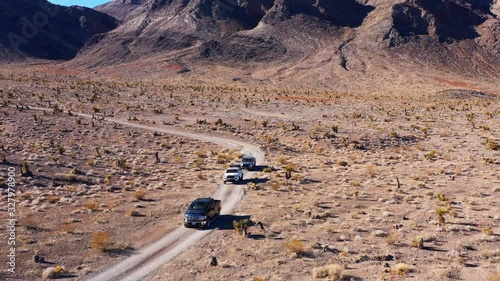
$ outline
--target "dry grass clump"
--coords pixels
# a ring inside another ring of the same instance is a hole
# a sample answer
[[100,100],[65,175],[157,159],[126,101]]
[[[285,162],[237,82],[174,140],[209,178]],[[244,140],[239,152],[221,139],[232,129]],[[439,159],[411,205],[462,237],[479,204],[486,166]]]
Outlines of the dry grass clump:
[[42,280],[47,280],[61,278],[63,275],[64,269],[65,268],[61,266],[57,266],[55,267],[49,267],[45,269],[42,273]]
[[375,165],[369,164],[366,167],[367,172],[370,176],[371,177],[375,177],[377,175],[377,171],[375,167],[373,166]]
[[224,164],[230,162],[232,159],[231,155],[223,153],[219,153],[216,158],[216,163],[219,164]]
[[58,202],[60,198],[58,196],[54,195],[49,195],[46,200],[50,203],[53,204]]
[[277,191],[279,191],[282,185],[282,183],[277,181],[274,181],[270,183],[270,185],[272,189],[272,190]]
[[487,139],[486,141],[486,145],[488,149],[496,151],[496,150],[500,150],[500,144],[499,144],[495,141],[491,139]]
[[134,197],[139,200],[144,200],[144,198],[146,194],[146,192],[142,190],[138,190],[134,192]]
[[423,237],[415,237],[417,238],[413,239],[411,244],[412,246],[413,247],[421,249],[424,247],[424,241]]
[[339,281],[343,279],[343,268],[341,265],[337,264],[331,264],[322,267],[318,267],[314,268],[312,272],[313,278],[328,278],[328,280],[335,281]]
[[398,276],[403,277],[403,280],[406,280],[406,277],[409,272],[410,272],[410,266],[404,263],[399,263],[395,265],[394,266],[394,267],[390,269],[389,273],[392,276],[390,280],[393,280],[395,276]]
[[273,170],[273,168],[271,167],[265,167],[263,170],[264,173],[271,173]]
[[348,162],[343,160],[339,160],[338,162],[337,160],[337,164],[340,166],[344,167],[348,166]]
[[111,236],[109,232],[103,231],[99,232],[96,232],[92,234],[91,245],[92,249],[96,251],[97,252],[104,252],[110,249],[112,245],[112,240]]
[[488,227],[486,227],[482,228],[482,230],[483,234],[488,235],[493,235],[493,231],[492,229]]
[[92,211],[96,211],[98,209],[98,205],[95,203],[85,203],[87,204],[82,205],[86,208]]
[[393,245],[397,243],[401,238],[401,234],[396,232],[392,232],[387,236],[386,241],[388,245]]
[[300,240],[294,239],[287,241],[284,244],[285,251],[288,253],[294,253],[299,255],[303,253],[304,252],[304,248],[303,244]]
[[284,156],[280,156],[277,160],[277,165],[285,165],[287,161],[286,157]]
[[124,159],[116,159],[113,164],[114,167],[122,169],[126,169],[127,167],[126,160]]
[[55,174],[54,175],[54,179],[57,181],[69,182],[76,183],[82,182],[83,183],[89,182],[88,178],[84,176],[75,174],[67,173],[57,173]]
[[71,234],[75,234],[76,232],[76,227],[75,225],[70,223],[65,223],[67,224],[63,224],[60,229],[63,233]]

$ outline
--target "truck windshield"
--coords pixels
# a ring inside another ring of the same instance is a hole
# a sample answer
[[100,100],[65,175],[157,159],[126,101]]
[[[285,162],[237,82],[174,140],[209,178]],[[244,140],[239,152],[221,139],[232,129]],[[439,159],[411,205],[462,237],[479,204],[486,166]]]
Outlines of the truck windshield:
[[202,202],[193,202],[190,207],[190,209],[195,210],[207,210],[209,206],[208,203]]
[[238,171],[238,169],[229,169],[225,172],[228,173],[237,173]]

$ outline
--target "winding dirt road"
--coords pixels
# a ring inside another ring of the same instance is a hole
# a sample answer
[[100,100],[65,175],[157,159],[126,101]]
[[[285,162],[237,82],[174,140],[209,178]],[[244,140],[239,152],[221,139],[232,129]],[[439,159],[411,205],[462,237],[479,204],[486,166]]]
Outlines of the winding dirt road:
[[[182,226],[169,233],[162,238],[137,251],[135,254],[99,272],[91,274],[83,279],[89,281],[112,281],[125,280],[129,281],[138,280],[143,280],[161,266],[175,258],[179,254],[213,231],[214,230],[201,230],[187,229]],[[209,142],[225,147],[235,148],[246,154],[253,155],[256,159],[258,165],[264,165],[264,152],[257,146],[247,143],[226,138],[207,135],[206,134],[189,132],[174,129],[170,129],[138,124],[118,119],[105,117],[106,122],[113,122],[128,127],[157,132]],[[244,195],[243,187],[239,185],[227,185],[221,184],[212,197],[222,200],[222,207],[221,214],[231,214]],[[78,116],[91,119],[94,116],[84,113],[73,113]],[[30,107],[31,110],[35,110],[52,111],[52,109],[34,107]],[[244,178],[250,178],[253,176],[254,172],[245,172]]]

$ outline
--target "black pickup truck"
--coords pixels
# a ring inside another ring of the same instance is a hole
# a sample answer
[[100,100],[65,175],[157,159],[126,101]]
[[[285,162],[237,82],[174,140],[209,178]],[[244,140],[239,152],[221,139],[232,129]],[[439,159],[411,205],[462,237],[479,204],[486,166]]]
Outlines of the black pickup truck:
[[184,223],[185,228],[197,227],[203,227],[208,228],[211,222],[217,218],[220,214],[221,208],[221,200],[217,200],[209,197],[210,198],[199,198],[193,201],[188,208],[185,214]]

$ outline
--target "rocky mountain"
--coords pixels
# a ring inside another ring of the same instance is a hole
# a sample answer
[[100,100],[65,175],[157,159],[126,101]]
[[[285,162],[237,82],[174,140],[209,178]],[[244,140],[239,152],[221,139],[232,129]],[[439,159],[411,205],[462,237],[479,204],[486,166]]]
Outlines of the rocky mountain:
[[[57,15],[73,25],[77,32],[65,33],[69,28],[59,29],[59,24],[65,21],[52,19],[48,25],[50,36],[41,36],[32,43],[24,45],[25,53],[31,53],[39,57],[54,58],[70,58],[79,51],[78,56],[71,62],[88,67],[107,66],[159,57],[164,61],[181,61],[193,65],[216,64],[243,67],[250,65],[256,69],[273,69],[259,72],[264,76],[277,75],[281,77],[298,75],[315,79],[320,77],[337,82],[347,75],[375,75],[389,68],[398,73],[412,67],[418,71],[423,67],[440,71],[497,79],[500,65],[500,24],[498,13],[500,9],[498,0],[116,0],[95,8],[112,16],[106,17],[99,13],[76,7],[64,8]],[[32,18],[37,9],[20,9],[21,3],[36,3],[29,0],[18,1],[7,0],[7,9],[13,14],[24,12]],[[60,52],[66,48],[54,48],[45,38],[58,38],[63,41],[58,45],[68,46],[64,56]],[[1,34],[15,27],[10,19],[10,27],[1,26]],[[121,19],[121,24],[115,29],[116,22],[113,17]]]
[[112,16],[117,19],[122,20],[132,18],[140,13],[144,11],[145,7],[142,5],[146,0],[117,0],[100,5],[94,8],[94,9],[98,11]]
[[89,39],[98,34],[105,33],[117,27],[119,22],[115,18],[91,9],[76,6],[66,7],[51,4],[45,0],[1,0],[0,5],[0,59],[11,60],[27,57],[46,59],[60,59],[67,60],[73,58]]
[[393,48],[420,43],[431,49],[438,45],[447,46],[461,42],[467,42],[467,48],[482,49],[487,53],[498,56],[498,18],[496,12],[499,3],[495,0],[365,0],[240,0],[117,0],[97,8],[125,20],[123,24],[92,43],[86,50],[85,54],[99,57],[104,64],[136,59],[141,56],[189,49],[191,54],[207,59],[247,61],[269,61],[296,60],[301,56],[321,51],[318,46],[332,44],[341,49],[347,44],[380,45]]

